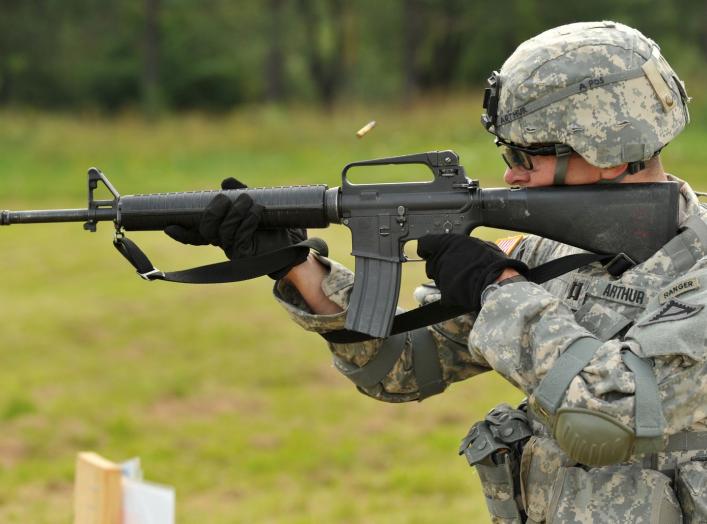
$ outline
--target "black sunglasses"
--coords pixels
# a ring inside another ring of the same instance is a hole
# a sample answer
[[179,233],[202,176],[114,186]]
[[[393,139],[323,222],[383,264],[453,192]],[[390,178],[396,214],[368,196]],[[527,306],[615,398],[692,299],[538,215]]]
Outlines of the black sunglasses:
[[565,155],[572,150],[564,144],[554,144],[524,147],[513,144],[497,137],[495,141],[496,146],[501,148],[501,156],[509,168],[512,169],[517,166],[520,166],[527,170],[533,170],[532,156],[538,155],[543,156],[558,156]]

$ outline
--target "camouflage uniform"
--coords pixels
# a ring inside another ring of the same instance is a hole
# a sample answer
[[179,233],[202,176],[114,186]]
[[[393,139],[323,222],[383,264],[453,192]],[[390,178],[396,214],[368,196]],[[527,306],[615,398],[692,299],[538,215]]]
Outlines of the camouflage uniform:
[[[493,368],[532,399],[533,392],[567,346],[581,336],[592,336],[604,342],[587,366],[572,382],[562,406],[583,407],[614,415],[629,427],[633,427],[635,385],[633,375],[620,357],[621,350],[627,347],[638,355],[653,358],[666,422],[665,437],[686,429],[707,431],[707,354],[704,344],[707,310],[685,319],[641,327],[661,306],[661,292],[669,291],[677,283],[698,279],[700,287],[678,294],[681,301],[702,308],[707,302],[707,247],[695,242],[688,247],[695,261],[689,268],[676,268],[671,258],[661,251],[615,280],[600,264],[591,264],[541,285],[519,282],[502,287],[489,296],[477,318],[470,314],[427,328],[433,336],[445,383],[450,384]],[[600,500],[583,515],[562,515],[575,509],[566,505],[571,496],[558,496],[558,490],[574,491],[567,474],[558,480],[562,467],[576,465],[553,441],[542,423],[533,424],[534,435],[525,451],[522,465],[524,510],[535,522],[544,522],[554,494],[558,500],[551,510],[561,522],[614,522],[601,501],[614,499],[620,486],[644,489],[666,479],[655,471],[649,474],[639,470],[630,475],[623,469],[609,476],[612,466],[587,471],[569,468],[574,475],[599,472],[598,476],[571,480],[604,487],[604,492],[593,494]],[[354,274],[333,260],[320,259],[331,271],[321,286],[326,295],[345,310],[335,315],[313,315],[295,288],[280,282],[275,289],[275,295],[297,324],[310,331],[323,332],[343,328]],[[379,383],[358,390],[381,401],[398,402],[417,400],[419,396],[413,365],[413,338],[408,334],[399,360]],[[576,248],[530,235],[513,253],[532,267],[567,254],[581,252]],[[362,368],[377,355],[383,340],[349,344],[329,344],[337,369],[350,365]],[[683,222],[692,216],[707,216],[688,184],[681,182]],[[697,452],[658,453],[652,459],[657,470],[674,467],[674,462],[687,463]],[[434,286],[427,284],[415,290],[421,304],[440,297]],[[690,466],[706,473],[705,462],[692,462]],[[631,463],[643,464],[643,456],[631,457]],[[609,477],[617,483],[617,489],[607,489]],[[633,325],[621,340],[614,335]],[[628,474],[634,484],[625,482]]]
[[[526,394],[529,398],[532,434],[520,432],[517,461],[507,462],[508,446],[492,461],[482,453],[476,460],[494,522],[681,522],[707,522],[707,466],[704,440],[689,446],[690,435],[705,435],[707,428],[707,309],[707,241],[690,228],[656,254],[615,278],[596,262],[540,285],[517,281],[489,293],[478,316],[466,315],[427,328],[445,385],[494,369]],[[683,128],[688,119],[684,86],[660,55],[655,44],[636,31],[610,22],[577,24],[551,30],[521,45],[504,66],[490,95],[494,112],[485,122],[487,129],[506,141],[518,144],[566,143],[591,164],[602,167],[647,161]],[[652,445],[642,448],[637,437],[631,454],[599,468],[577,463],[575,452],[558,444],[555,413],[544,413],[538,402],[544,379],[565,367],[570,349],[583,340],[593,343],[593,352],[572,377],[558,401],[559,410],[575,410],[607,416],[638,436],[645,374],[635,362],[652,363],[647,373],[654,385],[660,429]],[[391,339],[349,344],[330,344],[335,366],[350,378],[393,348],[400,356],[375,381],[354,380],[360,392],[383,401],[402,402],[422,399],[414,360],[420,337],[413,332]],[[276,285],[275,296],[300,326],[320,333],[343,328],[353,280],[352,273],[332,260],[320,259],[331,271],[321,286],[326,295],[345,310],[341,314],[314,316],[295,289],[281,282]],[[462,444],[472,456],[482,436],[490,443],[504,431],[511,435],[518,427],[503,426],[524,417],[523,412],[502,405],[489,415],[485,426],[475,426]],[[581,250],[534,236],[525,238],[512,254],[532,267]],[[681,181],[681,224],[693,223],[696,216],[707,222],[707,213],[687,184]],[[415,291],[421,305],[440,298],[435,286],[425,285]],[[506,468],[506,478],[493,468],[499,464]],[[670,451],[646,453],[667,444]],[[574,83],[589,71],[589,79]]]

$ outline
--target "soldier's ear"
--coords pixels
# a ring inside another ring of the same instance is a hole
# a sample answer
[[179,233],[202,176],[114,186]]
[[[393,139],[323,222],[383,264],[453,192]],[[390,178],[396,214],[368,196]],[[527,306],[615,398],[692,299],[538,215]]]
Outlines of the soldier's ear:
[[601,168],[600,172],[600,176],[602,180],[612,180],[616,178],[625,172],[628,166],[627,162],[622,164],[615,166],[607,168]]

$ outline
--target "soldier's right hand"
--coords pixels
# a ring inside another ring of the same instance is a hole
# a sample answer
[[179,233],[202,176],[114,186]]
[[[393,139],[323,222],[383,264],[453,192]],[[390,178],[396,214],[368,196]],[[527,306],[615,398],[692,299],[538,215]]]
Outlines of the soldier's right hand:
[[481,306],[480,301],[482,291],[502,274],[506,268],[511,268],[522,274],[527,274],[528,268],[524,262],[509,257],[498,248],[495,244],[461,234],[432,234],[421,237],[418,242],[417,252],[420,257],[426,260],[425,268],[427,276],[434,280],[441,293],[441,305],[466,307],[468,311],[479,311]]

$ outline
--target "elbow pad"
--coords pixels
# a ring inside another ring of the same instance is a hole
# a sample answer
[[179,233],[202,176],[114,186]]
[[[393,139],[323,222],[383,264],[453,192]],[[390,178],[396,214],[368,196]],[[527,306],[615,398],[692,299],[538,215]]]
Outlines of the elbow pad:
[[560,407],[570,383],[590,361],[603,342],[591,337],[582,337],[571,343],[560,356],[534,392],[531,404],[533,411],[551,430],[560,447],[572,458],[582,464],[590,466],[602,466],[624,462],[633,454],[651,453],[665,448],[662,433],[665,423],[661,408],[658,388],[651,364],[627,349],[621,351],[622,360],[635,376],[635,431],[606,413],[575,407]]
[[404,350],[411,348],[413,360],[413,371],[418,387],[419,394],[417,400],[422,400],[430,396],[441,392],[446,388],[439,358],[434,340],[427,328],[421,328],[416,330],[391,336],[384,340],[374,357],[362,367],[358,367],[346,362],[335,356],[334,361],[335,367],[359,388],[368,389],[373,387],[382,382],[391,371],[401,357]]
[[602,466],[624,462],[630,457],[634,446],[635,434],[631,429],[613,417],[602,413],[580,408],[562,408],[557,411],[554,424],[553,435],[563,451],[574,460],[582,464],[590,466]]

